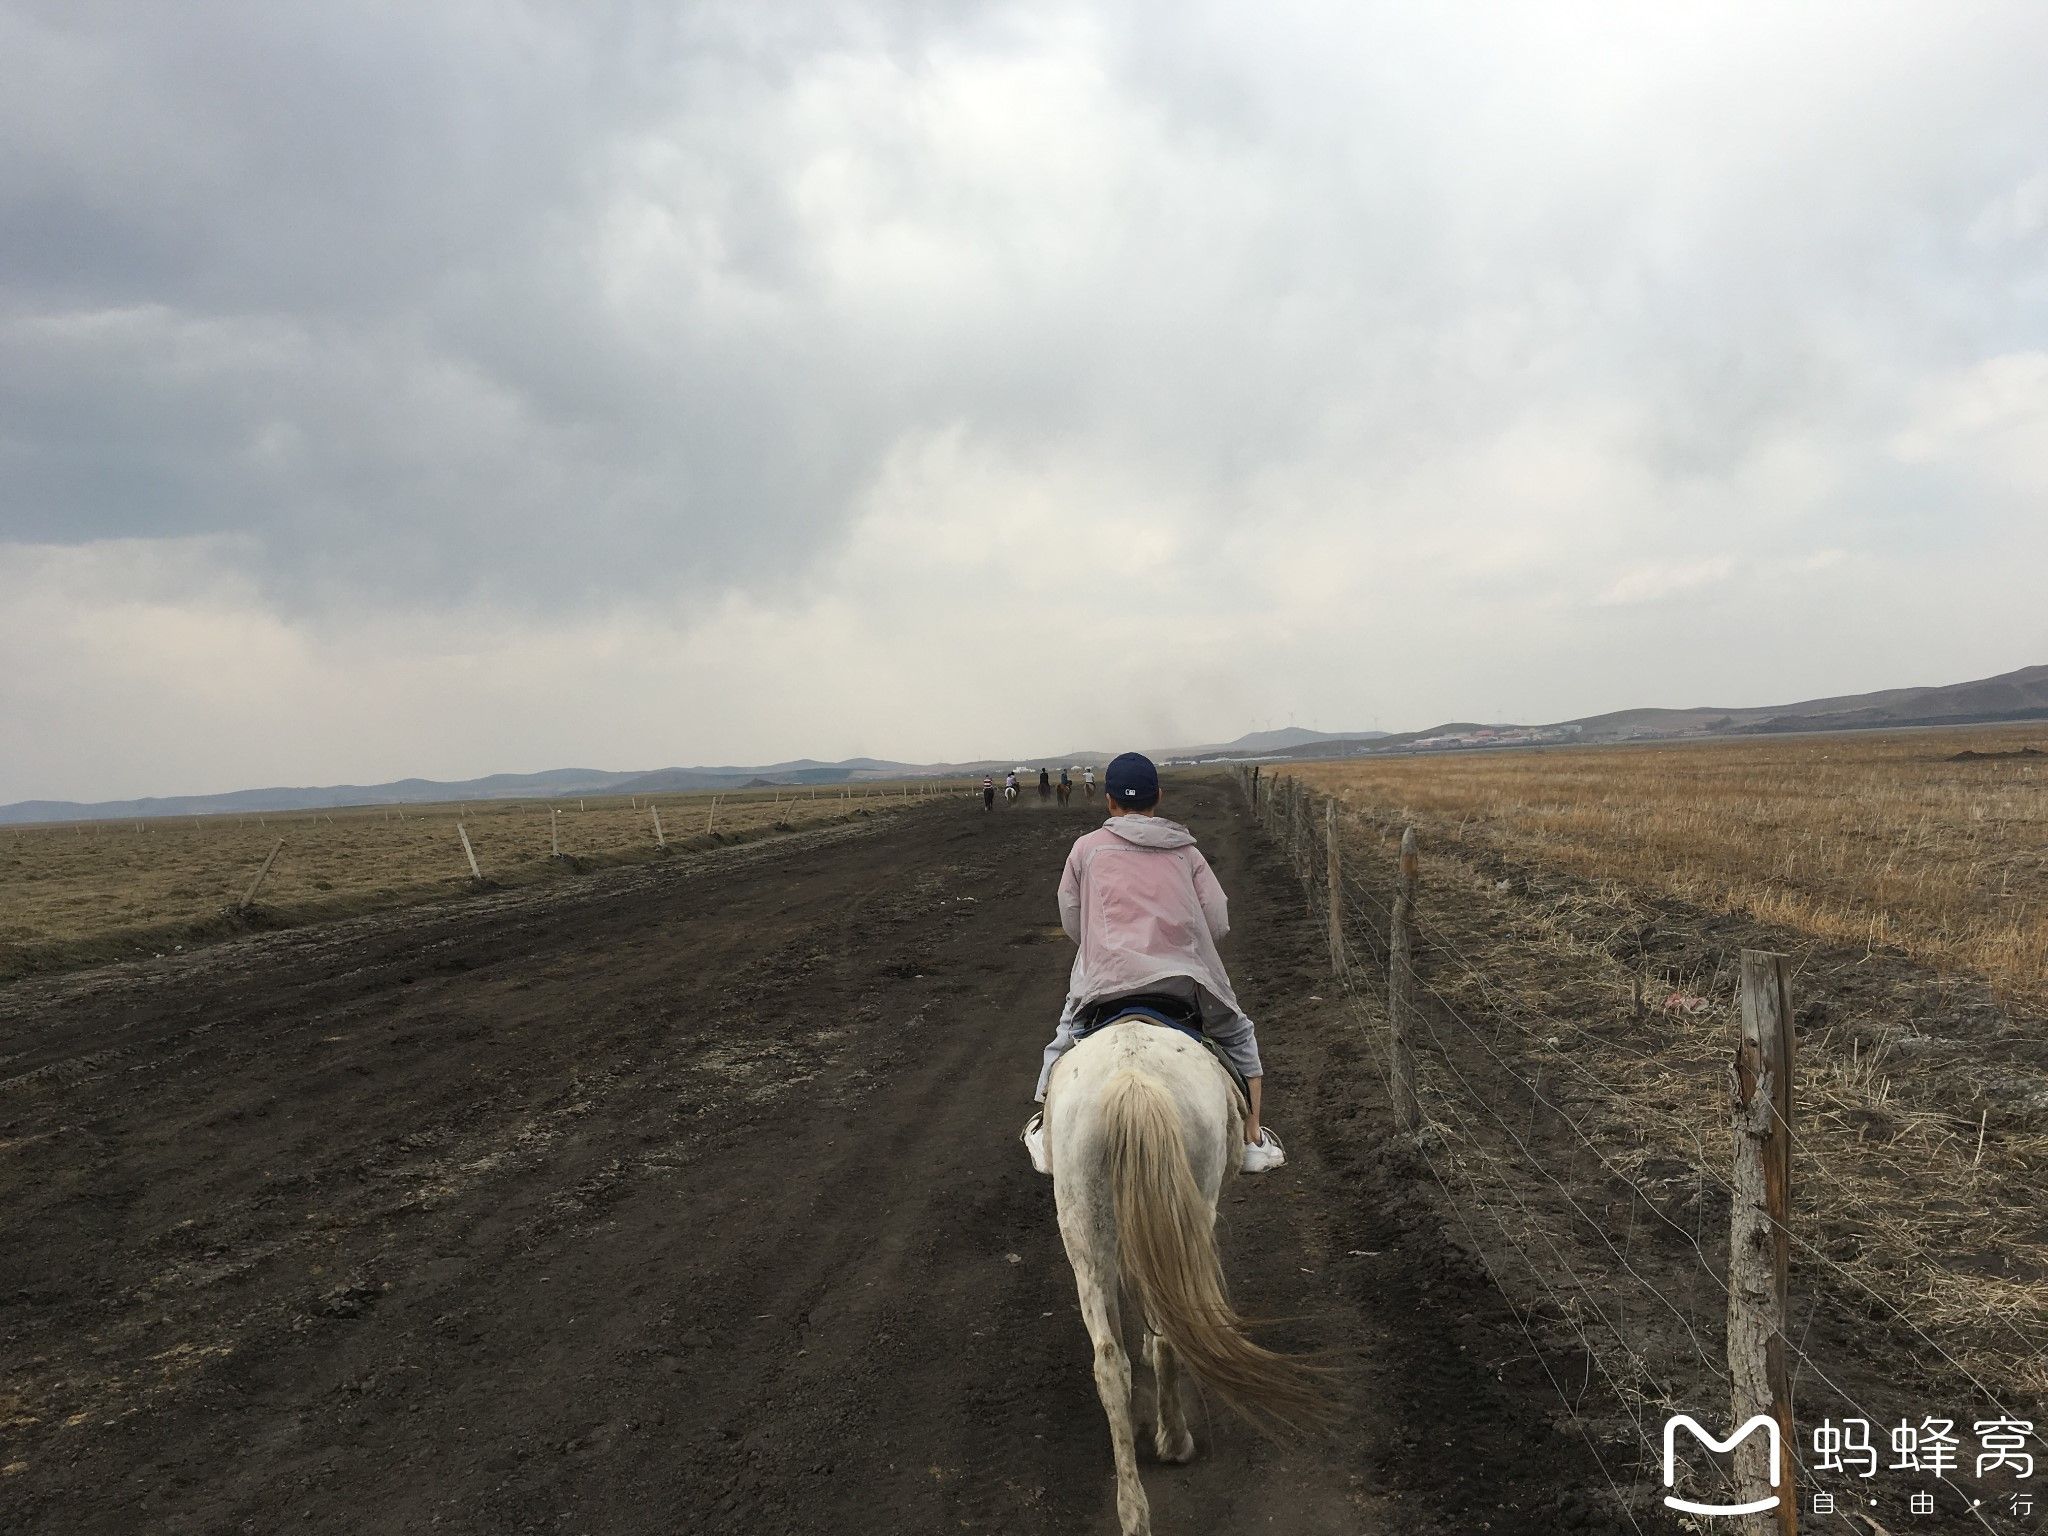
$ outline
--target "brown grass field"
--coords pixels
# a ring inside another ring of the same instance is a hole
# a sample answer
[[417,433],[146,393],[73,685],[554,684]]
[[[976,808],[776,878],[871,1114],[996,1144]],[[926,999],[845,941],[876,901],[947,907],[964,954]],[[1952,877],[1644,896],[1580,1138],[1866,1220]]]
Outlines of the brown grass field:
[[[1726,911],[1738,911],[1819,938],[1897,948],[1940,971],[1977,971],[2002,992],[2038,991],[2048,977],[2048,728],[2025,726],[1396,758],[1366,763],[1314,764],[1301,771],[1309,782],[1349,800],[1398,813],[1424,831],[1476,836],[1514,857]],[[2031,746],[2044,755],[2007,757]],[[1965,750],[1986,756],[1955,762]]]
[[[1533,1082],[1620,1168],[1711,1241],[1730,1151],[1725,1092],[1741,948],[1775,949],[1792,956],[1798,1059],[1794,1225],[1802,1241],[1794,1277],[1817,1339],[1836,1328],[1833,1359],[1846,1359],[1859,1336],[1908,1339],[1911,1356],[1868,1363],[1864,1380],[1880,1396],[1890,1380],[1975,1382],[2037,1402],[2048,1389],[2048,1230],[2039,1193],[2048,1179],[2048,762],[2048,731],[2039,724],[1575,749],[1495,751],[1288,766],[1280,771],[1336,798],[1358,929],[1383,934],[1395,842],[1413,824],[1424,848],[1418,966],[1448,1039],[1424,1041],[1422,1071],[1438,1124],[1481,1173],[1529,1198],[1525,1152],[1489,1124],[1506,1116],[1542,1155],[1566,1158],[1586,1150],[1527,1090]],[[1586,1271],[1600,1274],[1601,1252],[1576,1252],[1569,1210],[1545,1234]],[[1680,1310],[1711,1318],[1720,1301],[1709,1286]],[[1457,1029],[1457,1018],[1484,1021],[1485,1046]],[[1498,1095],[1475,1102],[1466,1078]],[[1548,1220],[1532,1199],[1533,1231]]]
[[[895,808],[942,788],[931,783],[741,791],[719,796],[712,827],[712,794],[475,802],[239,816],[178,817],[53,824],[0,829],[0,979],[35,969],[164,951],[254,927],[274,927],[456,895],[474,888],[456,829],[465,825],[486,883],[499,886],[526,884],[578,869],[657,858],[652,814],[658,808],[669,849],[696,847]],[[250,914],[230,914],[278,840],[284,844]],[[558,811],[561,863],[551,857],[549,819]]]

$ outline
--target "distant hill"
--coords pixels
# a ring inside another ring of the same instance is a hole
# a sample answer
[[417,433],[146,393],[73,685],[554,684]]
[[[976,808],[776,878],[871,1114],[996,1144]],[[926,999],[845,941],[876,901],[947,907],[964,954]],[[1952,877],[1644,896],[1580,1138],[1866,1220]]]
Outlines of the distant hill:
[[857,757],[833,764],[807,759],[763,766],[671,768],[629,776],[607,792],[627,795],[677,793],[710,789],[758,787],[765,785],[803,785],[840,784],[860,779],[893,778],[931,773],[932,767]]
[[[1328,758],[1385,752],[1689,738],[1724,735],[2048,719],[2048,664],[1981,680],[1944,686],[1901,689],[1762,707],[1639,708],[1539,726],[1449,722],[1426,731],[1327,733],[1295,727],[1253,732],[1226,743],[1154,749],[1149,754],[1162,761],[1190,762],[1249,758]],[[999,773],[1014,763],[1051,766],[1106,763],[1112,752],[1093,750],[1052,755],[993,758],[970,762],[915,764],[861,757],[832,762],[802,759],[768,765],[671,767],[644,772],[572,768],[444,782],[411,778],[381,784],[259,788],[209,795],[162,797],[92,803],[34,800],[0,806],[0,824],[313,810],[343,807],[582,795],[640,795],[776,785],[823,785],[902,777]]]
[[1370,741],[1384,739],[1389,733],[1378,731],[1327,733],[1296,727],[1277,729],[1250,733],[1228,743],[1171,749],[1166,755],[1179,757],[1225,753],[1253,754],[1348,741]]
[[0,806],[0,824],[82,819],[130,819],[151,817],[298,811],[352,806],[433,803],[472,800],[611,793],[635,774],[571,768],[524,774],[496,774],[464,781],[437,781],[413,778],[366,786],[273,787],[203,795],[159,797],[92,803],[34,800]]
[[2036,665],[1986,679],[1955,684],[1892,690],[1758,707],[1637,708],[1542,725],[1450,723],[1358,744],[1313,743],[1282,749],[1278,755],[1304,759],[1389,752],[1576,743],[1586,744],[1855,729],[1874,729],[2048,719],[2048,665]]

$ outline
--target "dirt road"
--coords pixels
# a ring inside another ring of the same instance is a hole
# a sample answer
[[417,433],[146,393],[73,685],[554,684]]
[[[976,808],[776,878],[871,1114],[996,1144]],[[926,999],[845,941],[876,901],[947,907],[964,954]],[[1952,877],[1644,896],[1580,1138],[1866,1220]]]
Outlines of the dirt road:
[[[1051,900],[1065,846],[1093,813],[957,799],[876,821],[513,893],[267,937],[173,959],[20,982],[0,993],[0,1527],[19,1532],[1073,1532],[1115,1530],[1108,1446],[1050,1196],[1014,1141],[1071,957]],[[1329,1441],[1275,1446],[1221,1415],[1197,1414],[1198,1460],[1145,1471],[1161,1532],[1508,1532],[1628,1529],[1511,1315],[1454,1248],[1386,1131],[1385,1107],[1350,1023],[1318,995],[1325,961],[1290,878],[1219,782],[1173,792],[1234,898],[1228,961],[1266,1042],[1272,1119],[1288,1138],[1292,1166],[1229,1194],[1224,1235],[1235,1294],[1281,1344],[1329,1352],[1351,1381],[1345,1427]]]

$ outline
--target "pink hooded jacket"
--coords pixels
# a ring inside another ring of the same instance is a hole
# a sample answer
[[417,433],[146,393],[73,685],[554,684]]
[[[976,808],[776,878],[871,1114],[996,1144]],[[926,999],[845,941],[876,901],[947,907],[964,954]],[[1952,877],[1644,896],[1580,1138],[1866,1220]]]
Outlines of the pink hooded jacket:
[[1058,898],[1063,927],[1078,947],[1070,982],[1067,1016],[1092,1000],[1150,990],[1173,978],[1186,978],[1196,986],[1205,1028],[1250,1076],[1261,1072],[1251,1023],[1238,1004],[1215,945],[1229,930],[1227,898],[1187,829],[1162,817],[1131,814],[1115,817],[1077,840],[1066,863]]

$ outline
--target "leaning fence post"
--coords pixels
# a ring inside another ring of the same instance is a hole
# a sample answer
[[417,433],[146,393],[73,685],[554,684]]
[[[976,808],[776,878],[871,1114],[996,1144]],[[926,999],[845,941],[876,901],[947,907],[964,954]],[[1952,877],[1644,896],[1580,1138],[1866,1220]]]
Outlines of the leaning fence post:
[[278,839],[238,904],[236,910],[245,910],[251,905],[264,882],[283,844],[283,839]]
[[480,883],[482,878],[466,829],[462,822],[458,821],[458,834],[474,879]]
[[1419,871],[1419,855],[1416,835],[1412,826],[1405,829],[1401,841],[1397,883],[1389,934],[1389,1055],[1390,1089],[1398,1123],[1405,1132],[1419,1128],[1420,1112],[1415,1083],[1415,1066],[1408,1033],[1413,999],[1412,944],[1411,931],[1413,905]]
[[551,809],[550,823],[551,829],[551,858],[560,859],[559,838],[559,820],[561,813],[559,806]]
[[658,808],[650,802],[650,807],[656,844],[660,848],[665,848],[665,839]]
[[718,805],[719,795],[714,794],[707,816],[706,831],[707,836],[712,830]]
[[1741,953],[1741,1032],[1731,1073],[1735,1159],[1731,1215],[1727,1356],[1731,1372],[1733,1428],[1761,1414],[1778,1422],[1781,1449],[1777,1457],[1753,1435],[1741,1439],[1732,1456],[1735,1496],[1747,1503],[1777,1494],[1776,1512],[1754,1516],[1750,1527],[1755,1536],[1796,1536],[1797,1496],[1791,1462],[1795,1444],[1789,1369],[1784,1332],[1787,1309],[1793,1074],[1794,1058],[1787,958],[1782,954],[1746,949]]
[[1326,859],[1328,875],[1328,932],[1332,972],[1338,976],[1345,975],[1346,965],[1343,932],[1343,908],[1336,800],[1334,795],[1326,800]]

